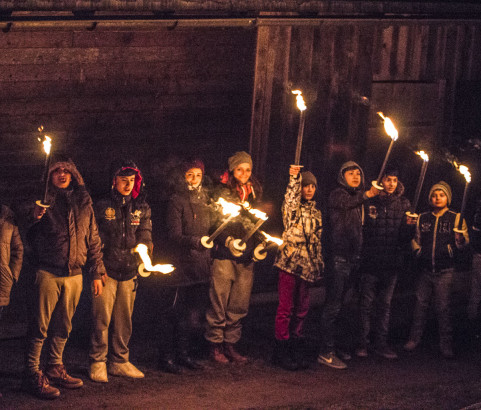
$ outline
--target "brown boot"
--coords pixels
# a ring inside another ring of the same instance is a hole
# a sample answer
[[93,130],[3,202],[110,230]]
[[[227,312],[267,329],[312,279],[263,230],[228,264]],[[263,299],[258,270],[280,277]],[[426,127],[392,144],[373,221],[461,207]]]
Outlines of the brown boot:
[[238,364],[243,364],[247,363],[248,359],[237,352],[234,347],[234,344],[230,343],[224,343],[224,353],[227,358],[231,361]]
[[47,370],[46,374],[52,384],[57,386],[66,388],[71,389],[75,389],[79,388],[83,386],[83,381],[78,378],[71,377],[67,372],[64,365],[50,365]]
[[41,370],[33,374],[29,374],[24,376],[23,386],[25,390],[34,395],[42,399],[54,399],[60,396],[60,391],[56,388],[50,385],[48,378]]
[[222,364],[226,364],[230,362],[224,354],[222,344],[218,343],[211,343],[210,350],[210,357],[212,361]]

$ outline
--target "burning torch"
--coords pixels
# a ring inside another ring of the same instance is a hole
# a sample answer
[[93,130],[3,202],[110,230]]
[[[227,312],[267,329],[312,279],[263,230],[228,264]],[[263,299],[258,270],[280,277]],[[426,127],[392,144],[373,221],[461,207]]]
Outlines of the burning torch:
[[454,161],[454,165],[459,172],[464,176],[466,182],[462,200],[462,203],[457,227],[452,230],[457,233],[464,233],[463,226],[463,218],[466,204],[468,188],[471,181],[471,175],[468,168],[463,165],[459,165]]
[[[51,146],[52,146],[50,136],[44,135],[43,142],[39,137],[38,140],[42,142],[44,151],[46,155],[45,158],[44,172],[45,184],[45,188],[44,193],[43,200],[36,201],[37,205],[43,208],[48,208],[50,205],[45,202],[47,202],[48,182],[48,175],[50,163],[50,158]],[[39,132],[42,132],[44,128],[42,124],[38,129]]]
[[300,111],[299,125],[298,132],[296,148],[294,165],[300,165],[300,159],[302,146],[304,129],[305,121],[305,114],[306,106],[304,100],[302,96],[302,90],[293,90],[292,93],[296,95],[296,102],[297,106]]
[[273,237],[263,231],[259,232],[264,235],[265,239],[264,241],[255,248],[253,253],[255,262],[256,261],[260,261],[265,259],[267,255],[267,251],[269,246],[268,243],[270,244],[274,244],[276,246],[280,246],[283,244],[283,240],[275,237]]
[[394,125],[389,117],[385,117],[382,112],[376,113],[383,119],[384,123],[384,128],[386,132],[391,138],[391,142],[390,144],[380,171],[378,177],[376,181],[372,181],[372,185],[379,190],[383,190],[383,186],[381,184],[382,179],[384,172],[386,166],[394,143],[398,138],[398,132]]
[[148,252],[148,248],[145,244],[139,243],[134,250],[134,251],[138,253],[142,259],[142,263],[139,265],[138,270],[139,275],[143,277],[148,277],[153,272],[159,272],[163,274],[169,274],[175,270],[174,266],[170,264],[157,264],[153,266],[150,258]]
[[236,239],[233,241],[233,245],[236,250],[243,252],[246,248],[246,243],[268,218],[265,213],[257,209],[252,208],[247,210],[253,215],[259,219],[254,226],[246,233],[242,239]]
[[415,192],[414,200],[409,211],[406,212],[407,217],[416,218],[419,216],[416,212],[417,206],[419,199],[424,180],[427,169],[429,158],[427,154],[423,151],[419,151],[415,153],[423,159],[423,163],[418,181]]
[[234,204],[224,200],[223,198],[219,198],[217,202],[222,208],[222,213],[227,216],[219,227],[209,236],[202,236],[201,241],[202,245],[207,248],[212,248],[214,243],[213,242],[216,237],[223,231],[231,220],[239,215],[241,208],[241,206]]

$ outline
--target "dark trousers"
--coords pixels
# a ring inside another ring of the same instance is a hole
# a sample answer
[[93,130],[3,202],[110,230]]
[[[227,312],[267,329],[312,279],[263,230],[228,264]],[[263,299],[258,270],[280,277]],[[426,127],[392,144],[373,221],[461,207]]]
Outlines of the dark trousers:
[[208,294],[209,284],[200,284],[190,286],[178,287],[175,296],[175,300],[172,308],[171,308],[161,316],[160,323],[159,348],[161,359],[172,359],[177,355],[181,355],[188,354],[190,350],[190,339],[195,327],[201,327],[200,325],[196,326],[198,322],[204,320],[205,314],[208,304]]
[[369,335],[371,331],[371,321],[373,318],[373,304],[376,308],[374,314],[373,328],[372,331],[376,345],[384,347],[387,343],[387,338],[389,327],[391,308],[391,302],[397,280],[397,275],[393,272],[385,272],[380,276],[364,273],[361,278],[361,290],[360,305],[361,325],[360,346],[366,348],[369,343]]
[[419,343],[422,337],[426,322],[428,310],[432,298],[434,295],[434,306],[438,322],[438,326],[441,344],[448,344],[452,342],[452,330],[450,300],[454,269],[446,269],[442,271],[434,273],[425,271],[420,276],[416,291],[416,305],[413,318],[413,321],[410,332],[410,340]]
[[334,257],[334,262],[332,270],[327,278],[326,300],[321,320],[322,335],[325,351],[333,351],[335,344],[335,328],[337,319],[340,311],[344,303],[348,301],[354,289],[355,282],[354,277],[357,266],[358,265],[354,262],[341,257]]
[[299,277],[288,273],[279,269],[278,287],[279,303],[277,310],[275,321],[275,338],[278,340],[288,340],[291,334],[295,338],[301,338],[303,335],[303,324],[309,310],[309,294],[308,283]]

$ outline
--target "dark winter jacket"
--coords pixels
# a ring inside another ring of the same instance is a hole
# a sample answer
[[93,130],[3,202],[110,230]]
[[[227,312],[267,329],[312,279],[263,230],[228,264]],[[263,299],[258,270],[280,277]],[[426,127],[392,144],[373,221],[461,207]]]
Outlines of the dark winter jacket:
[[403,248],[405,251],[414,235],[414,225],[407,225],[406,220],[406,212],[410,207],[410,203],[408,199],[403,196],[404,191],[404,187],[400,181],[398,185],[394,194],[388,195],[382,192],[377,196],[368,200],[365,204],[365,216],[364,235],[362,257],[362,266],[364,270],[372,274],[382,275],[387,271],[394,271],[401,268],[403,260]]
[[10,292],[13,285],[18,279],[22,265],[23,257],[23,246],[17,225],[14,218],[13,212],[6,206],[0,205],[0,307],[8,305],[10,301]]
[[[227,259],[234,260],[238,263],[248,263],[252,262],[253,250],[262,240],[258,231],[247,241],[245,250],[240,257],[234,257],[230,251],[225,245],[226,239],[230,236],[235,239],[242,239],[246,233],[252,229],[258,220],[246,210],[242,209],[239,215],[233,219],[215,240],[215,244],[213,257],[216,259]],[[235,189],[229,189],[226,185],[222,184],[217,190],[213,197],[217,200],[220,196],[229,202],[241,204],[239,194]],[[255,192],[251,192],[245,200],[253,208],[257,208],[260,204],[260,199]],[[224,218],[222,215],[218,214],[215,228],[221,224]]]
[[467,226],[465,221],[463,221],[463,226],[465,241],[464,245],[456,247],[455,236],[453,229],[457,226],[459,215],[447,208],[445,211],[435,216],[432,212],[422,213],[419,217],[417,223],[415,236],[412,242],[412,247],[415,252],[422,269],[434,272],[449,268],[453,268],[455,264],[456,251],[466,249],[469,243],[469,237],[467,233]]
[[[138,196],[134,197],[134,191],[128,196],[122,195],[113,187],[111,192],[96,202],[94,206],[96,216],[103,245],[104,261],[108,275],[114,279],[120,281],[130,280],[137,275],[140,262],[139,256],[133,251],[139,243],[145,244],[152,252],[152,234],[151,211],[149,205],[145,202],[143,192],[138,192]],[[139,183],[133,184],[140,189],[141,185],[140,171],[136,176],[136,180],[140,179]]]
[[[105,268],[102,259],[101,243],[90,197],[84,185],[81,176],[73,163],[69,161],[53,163],[49,170],[49,191],[48,195],[50,206],[40,220],[34,221],[27,234],[33,251],[33,265],[38,269],[43,269],[58,276],[72,276],[81,274],[83,266],[87,264],[94,279],[100,279],[105,272]],[[70,171],[72,175],[72,181],[67,189],[57,189],[51,183],[51,172],[61,166]]]
[[209,206],[211,191],[210,184],[205,176],[200,186],[190,190],[183,177],[177,184],[177,192],[172,196],[167,208],[167,225],[169,244],[173,249],[172,255],[173,259],[172,263],[177,267],[172,276],[172,281],[177,285],[188,285],[200,283],[208,283],[210,279],[211,250],[204,247],[199,240],[204,236],[208,236],[210,227],[214,224],[213,208]]
[[[362,170],[355,162],[350,161],[343,164],[339,172],[338,179],[339,187],[335,189],[330,193],[328,201],[329,233],[330,241],[329,248],[331,256],[337,256],[352,260],[359,258],[361,253],[362,239],[362,227],[364,220],[364,211],[363,204],[369,199],[363,191],[364,181],[364,176]],[[354,189],[347,184],[343,174],[345,169],[356,165],[361,171],[362,181],[359,187]]]
[[285,228],[282,238],[284,242],[278,251],[275,263],[275,266],[287,272],[299,277],[308,282],[315,282],[320,279],[324,269],[324,264],[322,254],[321,238],[322,230],[322,216],[321,211],[317,209],[315,201],[302,201],[301,186],[302,177],[298,177],[290,176],[290,178],[282,208],[283,222]]

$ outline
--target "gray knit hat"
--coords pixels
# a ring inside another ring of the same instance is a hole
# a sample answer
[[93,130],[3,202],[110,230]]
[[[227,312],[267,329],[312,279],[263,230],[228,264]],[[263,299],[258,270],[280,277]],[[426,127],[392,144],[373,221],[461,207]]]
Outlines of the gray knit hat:
[[317,188],[317,180],[315,176],[309,171],[306,171],[301,173],[301,185],[304,186],[312,184],[313,185]]
[[451,204],[452,196],[452,192],[451,188],[447,182],[443,181],[439,181],[439,182],[433,185],[430,190],[428,199],[430,202],[432,194],[436,190],[440,190],[444,192],[447,197],[447,204],[449,205]]
[[246,152],[244,151],[239,151],[232,155],[228,160],[229,171],[233,171],[237,166],[243,163],[247,163],[251,165],[251,169],[253,164],[251,156]]

